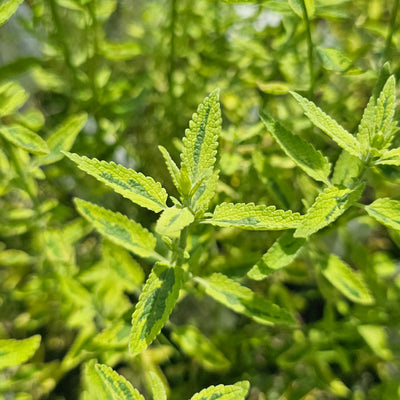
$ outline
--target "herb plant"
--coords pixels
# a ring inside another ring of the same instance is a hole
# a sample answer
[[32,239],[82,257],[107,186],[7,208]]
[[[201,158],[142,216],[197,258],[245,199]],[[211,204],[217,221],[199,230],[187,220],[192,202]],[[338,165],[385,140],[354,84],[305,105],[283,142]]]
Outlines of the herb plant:
[[[0,45],[0,399],[206,399],[291,400],[306,399],[394,399],[400,396],[399,310],[400,286],[398,266],[400,242],[399,142],[396,106],[396,80],[399,76],[397,15],[400,2],[324,0],[235,1],[137,0],[134,7],[116,0],[6,0],[0,6],[0,26],[5,38]],[[187,119],[206,92],[211,92],[199,105],[180,141]]]

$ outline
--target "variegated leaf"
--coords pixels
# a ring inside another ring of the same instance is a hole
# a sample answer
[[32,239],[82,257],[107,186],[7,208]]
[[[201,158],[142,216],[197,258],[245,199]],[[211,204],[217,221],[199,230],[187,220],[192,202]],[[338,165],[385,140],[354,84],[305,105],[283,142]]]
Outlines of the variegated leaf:
[[77,164],[79,168],[109,186],[116,192],[127,198],[133,202],[139,205],[155,212],[159,212],[166,208],[167,193],[160,183],[154,181],[153,178],[144,176],[143,174],[116,164],[89,158],[72,153],[64,152],[68,157]]

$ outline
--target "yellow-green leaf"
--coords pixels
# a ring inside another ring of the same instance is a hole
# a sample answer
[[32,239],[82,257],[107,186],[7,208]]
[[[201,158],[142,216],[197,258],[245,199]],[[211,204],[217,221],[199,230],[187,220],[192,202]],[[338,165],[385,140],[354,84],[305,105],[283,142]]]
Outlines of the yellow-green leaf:
[[258,280],[264,279],[276,271],[285,267],[291,263],[296,257],[307,240],[304,238],[293,238],[293,231],[287,231],[280,236],[251,270],[247,274],[251,279]]
[[221,128],[221,114],[219,102],[219,89],[212,92],[198,107],[197,112],[193,114],[191,121],[183,139],[183,150],[181,156],[182,163],[181,170],[185,170],[192,185],[195,184],[200,177],[214,166],[216,159],[218,140]]
[[139,224],[129,219],[125,216],[117,212],[112,212],[94,204],[80,199],[74,199],[78,212],[85,218],[103,235],[113,242],[142,257],[149,257],[153,255],[156,242],[155,237],[146,229]]
[[148,279],[145,284],[132,317],[132,329],[129,344],[129,351],[134,355],[138,354],[146,348],[157,336],[168,319],[174,307],[182,285],[183,271],[180,267],[171,267],[168,265],[160,263],[156,263],[152,270]]
[[353,204],[361,197],[364,186],[360,186],[353,190],[347,188],[343,189],[336,187],[329,187],[319,194],[314,203],[301,221],[294,234],[295,238],[307,237],[332,223],[340,216]]
[[34,132],[22,126],[23,125],[11,124],[13,125],[1,126],[0,129],[0,134],[7,140],[16,146],[21,148],[31,153],[36,154],[47,154],[49,151],[48,147],[45,141],[38,135]]
[[[11,114],[17,110],[25,103],[29,96],[27,92],[16,82],[8,82],[0,85],[0,117]],[[0,14],[1,12],[1,6],[0,7]],[[1,20],[1,13],[0,18]]]
[[159,149],[162,154],[171,177],[174,184],[178,191],[180,191],[180,172],[177,166],[166,149],[162,146],[159,146]]
[[4,339],[0,340],[0,370],[2,369],[19,365],[25,362],[32,357],[39,347],[40,346],[41,338],[38,334],[29,338],[20,340],[10,339]]
[[145,400],[143,396],[121,375],[119,374],[111,368],[103,364],[96,364],[94,368],[101,380],[104,385],[105,396],[110,395],[113,400]]
[[286,310],[255,293],[250,289],[240,284],[220,273],[215,273],[207,278],[198,278],[198,280],[205,290],[208,295],[227,307],[238,313],[246,316],[261,324],[268,325],[279,324],[292,325],[296,323],[294,317]]
[[85,124],[87,119],[87,113],[82,113],[75,115],[69,117],[58,126],[54,132],[52,132],[47,140],[47,143],[50,150],[50,153],[39,159],[41,165],[51,164],[65,157],[61,151],[69,151],[71,148],[79,132],[81,131]]
[[351,154],[357,157],[361,157],[360,146],[356,138],[325,113],[312,102],[298,94],[291,91],[292,96],[296,99],[303,109],[305,114],[315,126],[319,128],[334,140],[338,145]]
[[372,350],[377,355],[384,360],[390,360],[394,357],[391,351],[388,347],[388,341],[387,334],[383,326],[371,325],[362,325],[357,327],[360,334]]
[[387,151],[382,154],[382,155],[376,163],[376,164],[381,165],[389,165],[400,166],[400,148],[396,148]]
[[213,225],[224,227],[236,227],[249,230],[280,230],[297,228],[301,219],[300,214],[291,211],[277,210],[275,206],[268,206],[261,205],[257,206],[252,203],[247,204],[241,203],[234,204],[232,203],[223,203],[217,206],[211,219],[204,221]]
[[306,173],[312,178],[327,184],[331,166],[328,160],[321,152],[316,150],[312,144],[304,140],[300,137],[291,133],[277,122],[265,115],[262,115],[261,118],[267,129],[273,136],[286,154]]
[[182,230],[183,229],[194,221],[194,217],[191,211],[187,208],[180,208],[176,206],[164,210],[159,219],[156,226],[156,232],[162,235],[168,236],[172,238],[177,238]]
[[96,159],[90,159],[84,156],[80,156],[74,153],[64,152],[68,157],[77,164],[79,168],[110,187],[116,192],[127,198],[138,205],[149,209],[155,212],[159,212],[166,208],[167,193],[160,183],[155,182],[153,178],[144,176],[143,174],[116,164],[111,162],[100,161]]
[[248,381],[240,381],[233,385],[223,385],[211,386],[199,392],[192,396],[190,400],[245,400],[247,394],[250,386]]
[[400,201],[388,198],[381,198],[376,200],[368,206],[365,207],[365,208],[369,215],[382,224],[388,227],[400,231]]
[[24,0],[5,0],[7,1],[2,1],[2,3],[0,6],[0,26],[4,24],[16,11],[19,6],[23,1]]
[[199,362],[206,370],[214,371],[225,370],[230,366],[230,362],[218,348],[194,326],[188,325],[176,327],[171,336],[173,341],[177,343],[182,351]]
[[374,300],[360,274],[351,269],[349,265],[334,255],[330,255],[321,263],[322,273],[334,287],[340,291],[344,296],[357,303],[367,305],[373,304]]

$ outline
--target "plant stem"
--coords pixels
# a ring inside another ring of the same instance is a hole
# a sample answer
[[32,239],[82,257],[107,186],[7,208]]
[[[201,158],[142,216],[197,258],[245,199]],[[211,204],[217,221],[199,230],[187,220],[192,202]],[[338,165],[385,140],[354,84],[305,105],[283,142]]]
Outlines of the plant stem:
[[392,43],[392,38],[394,33],[396,22],[396,17],[398,12],[400,0],[395,0],[394,3],[391,15],[391,19],[389,29],[388,35],[387,35],[385,43],[385,47],[383,55],[384,62],[389,60]]
[[314,96],[314,87],[315,83],[314,68],[314,54],[312,38],[311,33],[311,29],[309,17],[307,11],[306,5],[304,0],[302,0],[301,3],[303,10],[303,16],[306,27],[307,39],[308,61],[309,70],[310,78],[310,83],[309,96],[311,100]]
[[169,60],[168,81],[169,91],[172,101],[174,98],[174,81],[175,47],[176,26],[177,12],[177,0],[171,0],[170,21],[170,47]]
[[71,72],[73,79],[76,79],[75,69],[72,63],[69,49],[64,39],[66,36],[63,30],[63,26],[60,19],[55,1],[56,0],[49,0],[51,14],[54,21],[55,27],[55,31],[56,37],[62,49],[64,57],[65,63]]

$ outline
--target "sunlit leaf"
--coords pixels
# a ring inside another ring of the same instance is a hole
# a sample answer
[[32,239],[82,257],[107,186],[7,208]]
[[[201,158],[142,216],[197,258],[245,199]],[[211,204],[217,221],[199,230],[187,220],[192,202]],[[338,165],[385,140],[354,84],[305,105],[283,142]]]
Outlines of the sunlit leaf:
[[[27,92],[16,82],[8,82],[0,85],[0,117],[11,114],[20,108],[25,103],[29,96]],[[0,4],[0,21],[1,19],[1,6]]]
[[16,11],[19,6],[23,1],[23,0],[8,0],[4,1],[0,5],[0,26],[4,24]]
[[329,255],[322,263],[322,273],[334,287],[340,291],[345,296],[354,302],[366,305],[374,304],[374,300],[369,291],[361,275],[352,270],[350,266],[336,256],[334,255]]
[[163,211],[157,223],[156,228],[156,232],[162,235],[168,236],[172,238],[177,238],[182,230],[183,229],[194,221],[194,217],[191,211],[187,208],[179,208],[174,206]]
[[241,203],[234,204],[232,203],[223,203],[217,206],[211,219],[207,219],[205,222],[218,226],[225,227],[237,227],[242,229],[255,230],[280,230],[297,228],[301,219],[300,214],[290,211],[278,210],[273,206],[265,206],[261,205],[257,206],[252,203],[247,204]]
[[248,288],[240,284],[220,273],[213,273],[210,277],[199,280],[208,295],[227,307],[238,313],[246,316],[261,324],[267,325],[280,324],[292,325],[296,323],[294,317],[286,310],[257,294]]
[[157,263],[153,268],[151,273],[145,284],[132,317],[132,329],[129,344],[129,351],[134,355],[138,354],[146,348],[155,338],[160,332],[162,328],[167,321],[174,307],[182,285],[183,271],[180,267],[171,267],[165,264]]
[[0,369],[2,369],[19,365],[25,362],[32,357],[39,347],[40,346],[41,338],[38,334],[29,338],[20,340],[10,339],[0,339]]
[[21,125],[14,124],[12,125],[4,126],[0,126],[0,134],[7,140],[11,143],[31,153],[36,154],[45,154],[49,153],[48,147],[45,141],[38,135],[34,132],[26,128]]
[[312,102],[296,93],[292,92],[291,93],[295,99],[296,99],[303,109],[305,114],[315,126],[319,128],[334,140],[338,145],[351,154],[357,157],[361,157],[359,143],[355,137],[347,131],[334,120],[326,114]]
[[353,190],[349,189],[341,189],[337,187],[329,187],[319,194],[314,203],[301,221],[294,234],[295,238],[307,237],[332,223],[339,217],[352,205],[360,198],[364,187],[361,186]]
[[369,215],[382,224],[388,227],[396,230],[400,230],[400,201],[388,198],[381,198],[376,200],[365,208]]
[[69,151],[71,148],[78,134],[86,123],[87,117],[86,113],[74,115],[69,117],[60,124],[55,131],[51,133],[51,134],[47,140],[47,144],[50,150],[50,153],[46,155],[39,160],[40,164],[44,165],[53,163],[63,158],[64,154],[60,151]]
[[249,389],[249,382],[245,381],[241,381],[233,385],[223,385],[211,386],[207,388],[192,396],[190,400],[245,400],[247,394]]
[[80,199],[74,199],[78,212],[85,218],[103,235],[113,242],[142,257],[149,257],[153,255],[156,241],[155,237],[146,229],[139,224],[129,219],[125,216],[117,212],[112,212],[94,204]]
[[323,156],[321,152],[316,150],[312,144],[304,140],[300,137],[291,133],[277,122],[265,115],[260,116],[267,129],[273,136],[286,154],[306,173],[315,180],[327,183],[330,172],[330,164],[327,158]]
[[193,114],[191,121],[183,139],[183,150],[181,156],[182,163],[180,171],[185,170],[192,185],[196,183],[203,175],[213,168],[216,160],[216,155],[218,143],[218,139],[221,128],[221,114],[219,102],[219,89],[212,92],[198,107],[197,112]]
[[167,193],[162,187],[160,183],[156,182],[153,178],[144,176],[143,174],[116,164],[89,158],[72,153],[64,152],[68,157],[77,164],[79,168],[110,187],[116,192],[127,198],[133,202],[141,206],[149,209],[155,212],[159,212],[166,208]]
[[257,263],[248,273],[248,275],[251,279],[258,280],[264,279],[276,271],[285,267],[291,263],[296,257],[307,240],[304,238],[294,238],[292,230],[282,234],[274,243]]
[[119,374],[111,368],[103,364],[96,364],[94,367],[95,370],[104,384],[104,396],[111,395],[112,400],[144,400],[144,398],[123,376]]

